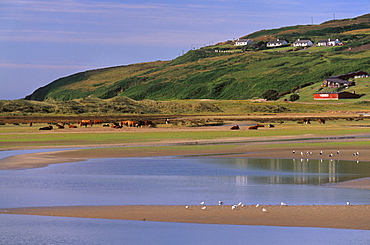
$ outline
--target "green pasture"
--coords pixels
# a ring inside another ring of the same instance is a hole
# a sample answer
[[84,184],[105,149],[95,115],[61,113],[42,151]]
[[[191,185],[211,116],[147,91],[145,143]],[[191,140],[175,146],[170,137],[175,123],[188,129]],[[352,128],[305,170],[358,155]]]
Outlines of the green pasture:
[[36,147],[59,146],[63,147],[81,145],[94,145],[98,146],[103,145],[124,144],[150,142],[160,142],[174,140],[181,140],[192,143],[199,141],[216,140],[220,140],[224,139],[240,141],[240,138],[248,138],[253,141],[254,138],[259,141],[267,141],[272,137],[281,136],[308,137],[327,137],[345,135],[370,133],[370,121],[366,120],[356,121],[335,120],[329,121],[324,125],[319,125],[316,121],[311,124],[297,124],[297,122],[290,121],[280,124],[275,124],[275,128],[269,128],[265,127],[257,130],[248,130],[248,126],[241,126],[241,130],[233,131],[220,127],[220,130],[212,131],[177,131],[173,132],[169,131],[162,132],[156,131],[151,132],[146,130],[145,132],[114,129],[107,129],[107,132],[94,132],[94,128],[99,126],[83,128],[83,131],[76,132],[71,129],[54,129],[50,131],[39,131],[37,126],[33,127],[26,126],[6,125],[0,125],[0,149],[6,149],[20,147]]

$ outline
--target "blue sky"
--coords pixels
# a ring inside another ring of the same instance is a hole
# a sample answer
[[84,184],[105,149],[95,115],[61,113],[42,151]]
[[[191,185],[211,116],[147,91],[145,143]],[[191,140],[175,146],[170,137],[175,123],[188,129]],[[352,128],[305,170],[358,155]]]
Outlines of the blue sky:
[[192,48],[196,48],[238,38],[262,29],[269,29],[295,25],[317,24],[333,19],[342,19],[355,17],[368,13],[370,9],[370,0],[312,0],[308,1],[286,0],[260,0],[256,1],[244,0],[227,0],[155,1],[131,0],[127,1],[109,0],[103,1],[89,0],[0,0],[0,99],[18,99],[30,94],[36,89],[47,84],[56,79],[82,71],[99,68],[160,60],[171,60]]

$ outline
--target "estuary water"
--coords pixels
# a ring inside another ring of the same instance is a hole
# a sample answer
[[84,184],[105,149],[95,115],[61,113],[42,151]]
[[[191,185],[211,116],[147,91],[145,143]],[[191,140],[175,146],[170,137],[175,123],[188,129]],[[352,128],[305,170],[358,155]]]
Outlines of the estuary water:
[[[317,205],[322,204],[343,205],[348,201],[354,204],[370,204],[369,190],[358,190],[326,187],[327,184],[370,176],[370,163],[366,162],[275,159],[223,158],[196,158],[152,157],[150,158],[136,158],[92,159],[83,162],[56,164],[41,168],[20,170],[0,170],[0,208],[40,206],[87,205],[197,205],[201,202],[211,205],[221,200],[226,205],[242,202],[247,205],[252,204],[278,205],[281,201],[291,205]],[[0,215],[0,244],[211,244],[228,244],[232,243],[253,244],[370,244],[370,231],[314,228],[273,227],[168,223],[154,222],[71,218],[12,215]]]

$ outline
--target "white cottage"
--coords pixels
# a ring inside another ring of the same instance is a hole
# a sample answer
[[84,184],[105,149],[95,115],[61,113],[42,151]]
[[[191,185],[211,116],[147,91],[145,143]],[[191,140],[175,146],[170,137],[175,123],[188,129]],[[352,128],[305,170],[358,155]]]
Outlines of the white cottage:
[[293,43],[293,46],[296,47],[304,47],[313,46],[313,42],[310,40],[301,40],[299,39]]
[[336,40],[330,39],[324,39],[326,40],[322,40],[317,43],[318,46],[336,46],[341,44],[342,43],[338,40],[340,39],[334,39]]
[[288,43],[286,40],[282,40],[278,39],[275,41],[270,41],[267,43],[267,47],[279,47],[285,45],[289,44]]
[[249,39],[239,39],[235,42],[235,46],[243,46],[252,44],[252,41]]

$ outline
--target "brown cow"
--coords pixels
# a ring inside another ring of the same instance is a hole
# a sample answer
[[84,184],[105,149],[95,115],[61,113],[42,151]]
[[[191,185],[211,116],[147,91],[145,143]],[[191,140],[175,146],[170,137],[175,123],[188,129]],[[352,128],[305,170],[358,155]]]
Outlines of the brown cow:
[[68,123],[68,127],[71,128],[77,128],[77,126],[69,124]]
[[94,119],[93,124],[97,125],[98,124],[102,124],[103,122],[103,120],[95,120]]
[[318,118],[317,121],[321,124],[325,124],[325,120],[321,118]]
[[258,126],[256,125],[252,126],[251,126],[247,129],[254,130],[258,129]]
[[233,126],[229,129],[232,130],[239,130],[240,129],[238,125],[234,125],[236,126]]
[[90,120],[80,120],[82,121],[77,123],[81,126],[80,127],[84,126],[87,127],[88,125],[92,126],[93,124],[94,123]]
[[126,121],[125,125],[128,127],[133,127],[137,126],[137,122],[135,121]]
[[301,120],[303,121],[302,122],[305,124],[311,124],[310,119],[306,118]]

